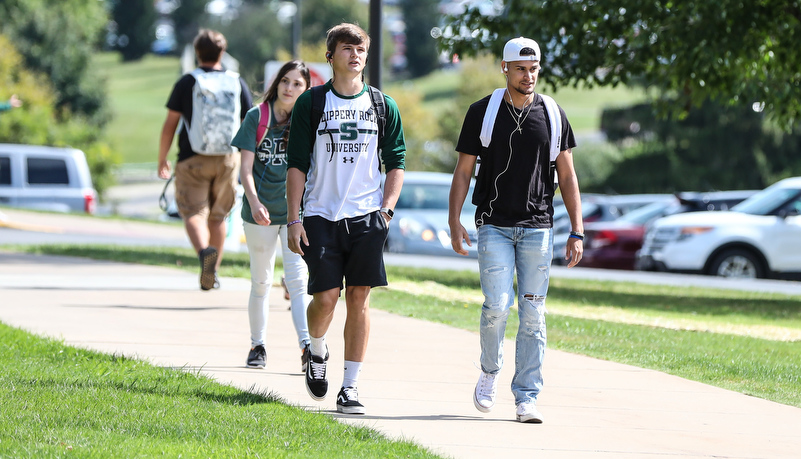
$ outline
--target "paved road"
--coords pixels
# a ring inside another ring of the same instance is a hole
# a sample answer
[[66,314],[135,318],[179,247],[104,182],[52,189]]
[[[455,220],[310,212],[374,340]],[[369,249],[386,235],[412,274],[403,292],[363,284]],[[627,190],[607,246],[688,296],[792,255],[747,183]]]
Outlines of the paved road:
[[[373,310],[370,347],[360,381],[360,396],[368,411],[366,416],[343,416],[335,413],[333,395],[317,404],[305,392],[294,328],[280,288],[272,289],[268,333],[268,366],[264,371],[244,368],[248,346],[247,315],[248,281],[223,277],[220,291],[199,292],[196,275],[174,269],[71,258],[0,253],[0,320],[23,329],[64,340],[67,344],[136,357],[161,365],[195,371],[240,388],[274,392],[288,402],[351,423],[373,427],[391,437],[412,440],[446,457],[471,459],[533,457],[553,459],[720,458],[798,459],[801,445],[801,410],[657,372],[549,349],[544,365],[545,387],[538,403],[546,422],[540,425],[515,423],[513,398],[509,389],[513,370],[509,365],[501,372],[497,405],[490,414],[481,414],[473,406],[471,395],[477,376],[478,339],[475,333]],[[341,384],[342,370],[344,306],[339,306],[328,338],[331,353],[329,375],[333,387]],[[514,355],[514,341],[505,341],[507,355]]]
[[[0,244],[24,244],[65,243],[88,244],[92,243],[148,246],[167,246],[190,247],[182,226],[174,222],[170,224],[116,219],[34,212],[16,209],[0,208]],[[556,265],[551,270],[553,278],[577,278],[607,281],[626,281],[642,283],[683,286],[696,286],[753,291],[774,292],[801,296],[801,281],[723,279],[708,276],[582,268],[569,269]],[[394,254],[386,254],[385,259],[388,265],[408,266],[441,269],[478,270],[477,260],[460,257],[440,257]]]

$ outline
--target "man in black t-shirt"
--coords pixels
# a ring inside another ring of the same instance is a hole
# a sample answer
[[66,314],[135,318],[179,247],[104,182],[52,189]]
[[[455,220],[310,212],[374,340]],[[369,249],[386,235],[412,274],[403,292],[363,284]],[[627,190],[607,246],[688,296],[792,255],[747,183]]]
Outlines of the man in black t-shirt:
[[474,170],[479,164],[473,201],[477,208],[475,217],[478,230],[478,257],[481,286],[485,297],[480,322],[481,374],[473,395],[473,403],[480,412],[489,412],[495,404],[498,376],[503,364],[503,344],[507,318],[515,299],[514,276],[517,272],[519,328],[516,339],[516,369],[512,383],[517,421],[541,423],[542,417],[535,405],[542,386],[541,366],[546,345],[545,304],[553,246],[553,198],[556,188],[552,174],[555,169],[573,229],[564,254],[571,268],[580,261],[583,251],[583,228],[579,189],[572,158],[572,148],[576,145],[572,129],[563,110],[548,97],[534,92],[541,61],[539,46],[535,41],[521,37],[506,42],[501,66],[507,86],[472,104],[467,112],[456,148],[459,155],[451,187],[449,213],[452,246],[456,253],[467,255],[463,242],[473,245],[459,218]]
[[[179,213],[182,217],[189,240],[198,254],[201,266],[200,286],[203,291],[219,287],[216,273],[221,261],[226,233],[225,218],[233,207],[236,197],[236,186],[239,170],[239,153],[229,145],[235,131],[252,104],[251,94],[245,82],[236,73],[224,70],[221,61],[227,44],[223,34],[212,30],[202,29],[194,40],[194,46],[199,65],[198,69],[181,77],[175,85],[167,103],[168,113],[161,132],[158,159],[158,176],[163,179],[170,179],[171,165],[167,158],[176,130],[181,126],[178,138],[179,151],[175,168],[175,198]],[[234,89],[227,102],[231,109],[227,118],[228,124],[238,121],[230,134],[216,135],[208,130],[220,125],[219,110],[209,113],[212,109],[204,111],[194,106],[196,80],[206,77],[219,77],[223,84],[228,80],[228,86]],[[206,119],[212,119],[202,128],[195,124],[195,132],[205,144],[195,140],[194,145],[220,147],[220,137],[228,137],[222,140],[222,150],[194,151],[190,131],[194,123],[200,123]]]

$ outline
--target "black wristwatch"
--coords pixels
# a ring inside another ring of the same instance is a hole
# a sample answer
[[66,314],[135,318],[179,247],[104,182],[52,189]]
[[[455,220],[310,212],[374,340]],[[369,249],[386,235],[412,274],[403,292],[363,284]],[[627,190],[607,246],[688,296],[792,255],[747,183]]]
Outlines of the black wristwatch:
[[394,212],[392,209],[388,208],[381,208],[380,211],[381,212],[385,213],[389,217],[390,221],[394,216]]

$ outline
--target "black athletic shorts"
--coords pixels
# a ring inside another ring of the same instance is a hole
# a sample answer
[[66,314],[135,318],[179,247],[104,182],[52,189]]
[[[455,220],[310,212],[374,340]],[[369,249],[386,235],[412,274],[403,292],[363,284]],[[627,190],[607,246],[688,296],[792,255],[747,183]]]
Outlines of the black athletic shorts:
[[379,210],[366,215],[344,219],[334,222],[318,216],[310,216],[304,217],[303,223],[310,246],[303,246],[304,258],[309,271],[308,293],[312,294],[338,287],[343,289],[343,277],[347,286],[367,286],[374,287],[387,285],[386,275],[383,257],[383,249],[388,233],[388,227]]

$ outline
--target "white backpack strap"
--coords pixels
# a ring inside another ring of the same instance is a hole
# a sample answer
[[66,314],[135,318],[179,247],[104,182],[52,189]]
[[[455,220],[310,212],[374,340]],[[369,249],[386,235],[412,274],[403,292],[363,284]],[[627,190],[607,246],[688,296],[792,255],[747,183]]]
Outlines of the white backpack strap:
[[487,148],[490,143],[494,126],[498,111],[504,95],[506,88],[495,89],[490,98],[488,106],[483,119],[480,135],[480,139],[483,147]]
[[551,133],[550,144],[550,161],[555,161],[558,156],[561,152],[561,139],[562,125],[561,114],[558,106],[552,97],[542,94],[540,94],[545,104],[546,111],[550,122]]
[[[206,72],[202,69],[203,68],[198,67],[193,70],[194,71],[188,72],[197,80],[198,76]],[[181,117],[181,121],[185,130],[188,132],[190,128],[189,124],[183,115]]]

